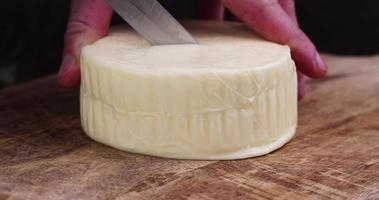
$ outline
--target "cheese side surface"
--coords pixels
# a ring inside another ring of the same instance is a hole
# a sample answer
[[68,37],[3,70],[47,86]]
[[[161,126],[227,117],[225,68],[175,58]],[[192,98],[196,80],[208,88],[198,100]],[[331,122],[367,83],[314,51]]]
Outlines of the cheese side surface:
[[242,24],[229,22],[200,22],[187,22],[184,25],[200,44],[151,46],[140,36],[129,28],[123,27],[114,28],[108,36],[84,48],[81,55],[81,69],[82,79],[80,91],[81,117],[82,126],[87,135],[97,141],[125,151],[170,158],[215,160],[247,158],[266,154],[281,147],[293,137],[297,123],[297,85],[295,65],[290,56],[289,47],[266,41],[257,36]]

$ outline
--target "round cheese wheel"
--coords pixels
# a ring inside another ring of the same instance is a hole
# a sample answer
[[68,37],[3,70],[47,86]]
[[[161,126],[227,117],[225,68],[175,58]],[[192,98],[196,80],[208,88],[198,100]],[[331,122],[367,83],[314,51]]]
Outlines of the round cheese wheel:
[[81,114],[82,126],[87,135],[97,141],[125,151],[170,158],[215,160],[244,158],[263,155],[279,148],[293,137],[297,123],[297,85],[295,65],[290,56],[290,51],[288,47],[263,40],[242,24],[229,22],[210,22],[201,21],[183,23],[199,44],[151,46],[139,35],[129,28],[125,27],[114,28],[108,36],[83,49],[81,55],[81,69],[82,79],[80,93]]

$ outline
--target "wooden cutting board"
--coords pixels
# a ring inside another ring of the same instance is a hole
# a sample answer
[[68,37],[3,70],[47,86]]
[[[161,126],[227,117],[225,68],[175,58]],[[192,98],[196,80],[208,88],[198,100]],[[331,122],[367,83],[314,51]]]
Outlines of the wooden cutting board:
[[365,57],[339,57],[325,56],[330,68],[330,74],[326,80],[309,81],[308,94],[299,106],[299,124],[296,137],[281,149],[268,155],[256,158],[232,161],[194,161],[165,159],[134,154],[117,150],[95,142],[86,137],[80,126],[78,90],[65,90],[57,88],[55,76],[45,78],[0,91],[0,199],[154,199],[336,199],[379,199],[379,56]]

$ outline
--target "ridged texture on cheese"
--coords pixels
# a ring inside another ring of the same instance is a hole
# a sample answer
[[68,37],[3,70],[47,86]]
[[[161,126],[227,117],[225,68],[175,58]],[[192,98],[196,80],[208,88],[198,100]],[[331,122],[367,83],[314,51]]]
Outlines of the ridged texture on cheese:
[[282,146],[294,135],[297,122],[297,90],[296,72],[288,47],[265,41],[256,36],[241,24],[221,22],[192,22],[185,25],[199,42],[199,45],[172,45],[151,47],[137,34],[126,28],[116,28],[105,38],[83,49],[81,60],[82,81],[80,94],[82,126],[86,133],[95,140],[126,151],[172,158],[195,159],[238,159],[266,154]]

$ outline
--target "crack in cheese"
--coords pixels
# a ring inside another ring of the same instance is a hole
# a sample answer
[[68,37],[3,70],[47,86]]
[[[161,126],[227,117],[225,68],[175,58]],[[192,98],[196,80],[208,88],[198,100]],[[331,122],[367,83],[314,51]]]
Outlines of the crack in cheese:
[[255,35],[242,24],[227,22],[189,22],[184,25],[198,41],[200,45],[175,45],[151,46],[135,32],[125,27],[114,28],[108,36],[84,48],[81,55],[81,65],[82,79],[80,95],[82,126],[87,135],[97,141],[127,151],[170,158],[215,160],[222,159],[237,159],[263,155],[279,148],[292,138],[295,132],[297,121],[297,85],[295,65],[291,59],[289,47],[266,41]]

